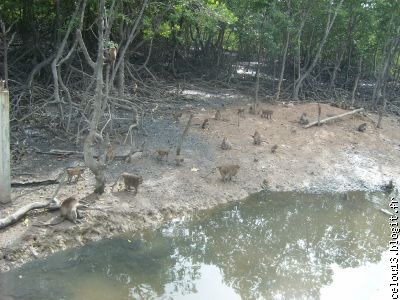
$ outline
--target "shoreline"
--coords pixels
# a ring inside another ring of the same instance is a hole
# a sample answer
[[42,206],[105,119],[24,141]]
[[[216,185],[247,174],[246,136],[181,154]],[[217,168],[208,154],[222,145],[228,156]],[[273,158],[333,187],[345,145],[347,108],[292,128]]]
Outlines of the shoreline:
[[[212,120],[216,109],[197,109],[193,123],[182,149],[182,156],[185,160],[182,166],[176,166],[172,161],[160,162],[151,155],[153,150],[161,147],[172,149],[187,121],[188,113],[184,114],[180,121],[176,122],[163,115],[146,125],[149,132],[146,152],[129,164],[122,161],[116,161],[107,169],[109,186],[118,175],[125,171],[142,175],[144,180],[137,193],[122,191],[122,184],[113,193],[108,185],[105,194],[98,197],[91,195],[94,179],[90,172],[85,172],[84,179],[74,184],[63,186],[57,197],[61,199],[74,195],[96,209],[82,210],[83,222],[77,226],[67,222],[45,228],[31,226],[38,222],[47,222],[59,214],[54,212],[35,211],[16,224],[0,232],[0,272],[4,272],[37,258],[41,258],[58,251],[81,246],[101,239],[161,226],[166,221],[187,215],[199,210],[210,209],[220,204],[241,200],[262,190],[263,181],[267,181],[269,191],[320,192],[376,191],[392,178],[399,187],[400,166],[398,162],[400,151],[400,125],[393,116],[385,117],[383,130],[374,128],[368,119],[361,116],[350,117],[328,125],[303,129],[296,121],[304,111],[312,119],[316,116],[315,104],[311,103],[286,107],[282,105],[262,105],[274,111],[272,120],[267,120],[247,113],[237,126],[237,108],[247,106],[246,102],[225,107],[222,112],[224,120]],[[38,178],[58,174],[68,165],[80,164],[79,160],[72,158],[49,162],[47,157],[35,155],[31,159],[21,163],[37,170]],[[13,188],[13,204],[3,208],[0,217],[6,216],[24,204],[50,197],[54,187],[44,187],[39,190]],[[238,163],[241,169],[231,182],[222,182],[217,170],[205,177],[214,167],[228,163]],[[251,136],[257,129],[266,141],[262,146],[253,146]],[[223,136],[227,136],[232,144],[232,150],[225,151],[219,148]],[[322,104],[323,113],[342,113],[342,109]],[[358,123],[368,122],[367,132],[361,133],[356,130]],[[210,125],[205,131],[198,126],[205,118],[210,118]],[[126,145],[117,144],[117,154],[126,150]],[[275,154],[270,151],[273,145],[279,145]]]

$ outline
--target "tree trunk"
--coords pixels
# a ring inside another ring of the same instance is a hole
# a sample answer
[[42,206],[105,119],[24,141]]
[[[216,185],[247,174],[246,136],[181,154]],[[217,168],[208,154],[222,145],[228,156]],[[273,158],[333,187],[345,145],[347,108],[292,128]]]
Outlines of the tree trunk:
[[289,28],[287,28],[286,39],[283,55],[281,69],[280,76],[278,84],[276,96],[276,100],[278,101],[280,96],[281,88],[284,77],[285,67],[288,49],[290,38]]
[[386,110],[387,99],[386,95],[385,88],[383,88],[383,93],[382,97],[383,101],[382,105],[379,111],[379,115],[378,120],[376,127],[381,129],[382,127],[381,125],[383,114]]
[[260,67],[262,48],[262,36],[264,32],[264,24],[266,20],[267,15],[266,12],[264,12],[262,22],[260,26],[259,37],[259,41],[257,57],[257,66],[256,77],[255,96],[255,101],[253,105],[253,111],[256,112],[259,101],[259,85],[260,71]]
[[327,40],[327,38],[330,32],[336,18],[338,12],[344,0],[341,0],[337,6],[332,16],[330,11],[328,18],[325,33],[323,38],[320,44],[316,54],[311,64],[303,74],[301,74],[294,84],[294,92],[293,96],[294,100],[298,101],[299,99],[299,92],[305,79],[309,76],[319,60],[321,55],[322,50]]
[[382,86],[384,86],[391,65],[393,61],[394,54],[395,54],[400,42],[400,38],[399,36],[395,36],[389,41],[385,47],[382,60],[382,66],[379,73],[377,77],[376,83],[374,88],[372,98],[374,108],[375,107],[376,107],[379,99],[382,95]]
[[360,57],[358,66],[358,70],[354,83],[352,90],[351,106],[354,106],[355,100],[355,96],[358,85],[359,80],[361,75],[362,67],[362,58]]
[[97,132],[98,126],[101,116],[104,99],[103,89],[104,81],[103,83],[104,43],[104,34],[105,30],[104,26],[105,10],[105,0],[99,0],[98,15],[98,45],[97,60],[95,70],[96,83],[92,115],[90,123],[90,128],[89,133],[84,143],[84,155],[85,165],[92,171],[95,176],[96,183],[94,192],[100,194],[104,192],[106,180],[104,175],[105,165],[105,155],[97,160],[95,158],[95,154],[94,147],[100,140],[103,145],[103,139]]

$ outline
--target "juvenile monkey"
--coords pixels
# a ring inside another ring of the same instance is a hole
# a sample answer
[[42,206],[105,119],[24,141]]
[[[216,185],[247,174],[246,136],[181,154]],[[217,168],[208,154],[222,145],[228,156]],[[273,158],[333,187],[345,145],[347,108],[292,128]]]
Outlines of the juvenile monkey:
[[157,158],[158,160],[162,160],[164,157],[167,162],[168,160],[169,151],[167,150],[156,150]]
[[276,153],[276,151],[278,147],[278,145],[274,144],[276,145],[272,146],[271,151],[271,153]]
[[261,117],[264,118],[268,119],[272,119],[272,117],[273,111],[268,109],[262,109],[261,113]]
[[221,112],[218,108],[215,114],[215,118],[214,116],[215,120],[221,120],[222,118]]
[[367,123],[361,123],[363,124],[359,125],[358,130],[360,132],[365,132],[367,127]]
[[228,150],[232,149],[232,147],[231,143],[227,140],[227,137],[224,137],[222,142],[221,145],[221,149],[224,150]]
[[253,136],[252,135],[253,139],[253,144],[256,145],[260,145],[262,141],[260,133],[256,130]]
[[67,182],[70,183],[73,177],[76,176],[75,182],[77,182],[79,178],[85,179],[82,176],[85,170],[85,168],[75,167],[73,168],[67,168],[66,170],[68,178],[67,177]]
[[234,164],[232,165],[227,165],[219,166],[217,167],[221,175],[223,181],[226,182],[227,180],[231,180],[233,179],[231,178],[237,174],[240,167],[239,165],[234,165]]
[[202,129],[206,129],[208,126],[209,120],[207,117],[203,122],[201,126]]
[[76,225],[78,216],[77,208],[79,204],[79,200],[78,200],[74,197],[69,197],[62,202],[60,208],[60,219],[58,222],[52,223],[45,223],[38,225],[34,225],[37,226],[50,226],[57,225],[61,223],[65,220],[68,220]]
[[299,122],[301,125],[305,125],[309,124],[309,121],[307,117],[307,114],[304,112],[301,116]]
[[130,191],[132,186],[133,187],[135,188],[135,194],[137,194],[139,185],[143,183],[143,179],[142,176],[140,176],[124,172],[121,175],[124,181],[125,189],[126,191]]

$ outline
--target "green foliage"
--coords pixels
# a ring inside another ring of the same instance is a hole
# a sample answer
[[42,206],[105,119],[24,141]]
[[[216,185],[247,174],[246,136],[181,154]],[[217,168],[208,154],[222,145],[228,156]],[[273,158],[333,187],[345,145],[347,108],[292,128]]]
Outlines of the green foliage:
[[[149,1],[140,25],[140,33],[137,38],[145,40],[158,39],[164,45],[170,45],[203,51],[207,55],[216,55],[208,49],[222,49],[239,52],[240,57],[247,59],[255,59],[260,44],[266,61],[280,61],[287,34],[290,35],[289,56],[295,57],[300,49],[301,61],[307,61],[316,51],[325,31],[329,14],[340,0],[166,0],[161,2]],[[374,71],[376,61],[381,60],[386,43],[399,34],[400,22],[400,1],[386,0],[345,0],[338,14],[321,57],[321,64],[331,66],[335,63],[338,57],[343,54],[343,61],[350,61],[350,67],[356,66],[359,58],[363,58],[363,69],[371,75]],[[43,0],[30,1],[22,0],[2,0],[0,4],[0,17],[8,26],[14,23],[19,33],[26,39],[36,39],[44,44],[49,42],[49,37],[57,31],[62,36],[78,1],[60,1],[60,10],[56,12],[55,1]],[[116,2],[116,15],[111,37],[114,41],[107,42],[106,48],[118,47],[121,26],[131,26],[135,23],[142,1],[120,0]],[[94,28],[97,24],[97,0],[88,0],[85,15],[84,31],[93,39]],[[107,14],[112,1],[106,0]],[[300,25],[304,20],[304,26],[300,33]]]

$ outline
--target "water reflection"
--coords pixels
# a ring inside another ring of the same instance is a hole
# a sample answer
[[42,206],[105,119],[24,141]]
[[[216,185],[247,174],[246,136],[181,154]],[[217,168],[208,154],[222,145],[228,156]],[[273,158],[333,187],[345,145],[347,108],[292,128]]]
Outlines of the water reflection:
[[[15,271],[0,275],[0,294],[15,299],[232,299],[315,299],[332,294],[336,289],[327,289],[340,270],[353,270],[353,276],[360,272],[374,278],[374,272],[361,267],[367,264],[372,265],[378,263],[387,247],[390,235],[387,216],[378,211],[376,200],[373,204],[361,193],[353,193],[346,197],[342,195],[316,195],[285,193],[255,194],[249,200],[201,213],[188,222],[176,222],[156,231],[148,231],[134,238],[128,237],[102,241],[76,250],[59,253],[43,261],[32,262]],[[364,290],[375,288],[371,285]]]

